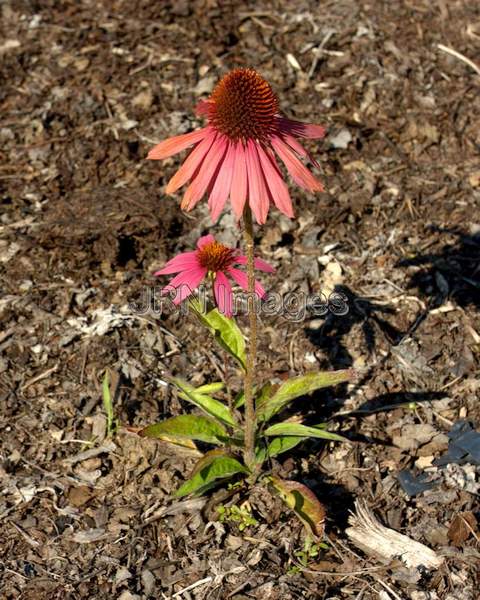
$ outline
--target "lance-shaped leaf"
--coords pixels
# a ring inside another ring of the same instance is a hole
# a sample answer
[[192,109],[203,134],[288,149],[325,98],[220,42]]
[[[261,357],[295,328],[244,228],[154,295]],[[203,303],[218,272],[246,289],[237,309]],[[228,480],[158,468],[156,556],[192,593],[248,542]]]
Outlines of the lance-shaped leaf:
[[268,444],[261,446],[257,446],[256,451],[256,462],[261,464],[269,458],[276,456],[293,448],[306,439],[306,437],[294,436],[280,436],[272,439]]
[[190,402],[203,410],[208,415],[213,417],[223,423],[235,427],[236,425],[235,421],[228,407],[221,402],[204,393],[199,392],[199,388],[195,388],[186,382],[178,378],[172,377],[167,378],[181,390],[180,397]]
[[324,506],[320,502],[312,491],[307,487],[299,482],[284,480],[277,477],[272,477],[271,482],[275,490],[282,499],[295,513],[305,526],[310,534],[318,538],[323,537],[326,514]]
[[[181,439],[166,435],[159,435],[154,438],[186,450],[188,455],[192,455],[196,457],[203,456],[203,452],[199,451],[197,446],[193,440],[187,439]],[[143,435],[141,430],[138,434]]]
[[240,365],[244,370],[246,362],[245,345],[245,340],[238,326],[233,318],[228,318],[215,308],[208,311],[203,310],[199,301],[194,299],[189,302],[190,307],[200,322],[210,330],[218,344],[232,356]]
[[[253,389],[253,394],[256,399],[255,401],[257,406],[261,405],[271,395],[272,385],[269,381],[260,387],[259,390],[255,385]],[[234,407],[239,408],[243,406],[245,402],[244,390],[241,390],[236,397],[234,403]]]
[[277,423],[267,428],[263,433],[266,436],[291,436],[312,437],[335,441],[341,441],[345,442],[349,440],[340,435],[326,430],[321,426],[307,426],[299,423],[295,423],[286,421],[286,422]]
[[194,415],[181,415],[147,426],[138,433],[143,436],[152,438],[165,439],[166,436],[172,440],[196,440],[214,444],[223,444],[229,437],[227,432],[218,422],[206,417]]
[[[184,438],[185,439],[176,438],[169,436],[165,434],[162,434],[155,437],[157,439],[179,447],[187,450],[187,454],[199,457],[205,455],[199,451],[195,443],[191,440]],[[144,428],[129,426],[125,426],[124,429],[132,433],[142,436]]]
[[236,396],[234,400],[233,405],[235,408],[239,408],[243,406],[245,403],[245,399],[244,390],[241,390]]
[[286,407],[293,399],[303,396],[319,389],[345,382],[352,378],[353,374],[353,369],[342,370],[329,372],[314,372],[301,376],[289,379],[278,387],[278,389],[260,405],[257,408],[257,413],[258,419],[266,421]]
[[277,386],[275,386],[270,382],[265,382],[260,388],[256,397],[255,403],[257,408],[264,406],[267,401],[269,400],[276,389]]
[[103,405],[106,413],[107,419],[106,432],[107,430],[107,436],[110,436],[114,431],[115,427],[115,423],[113,405],[112,397],[110,389],[110,373],[108,369],[106,369],[104,377],[102,384],[102,393]]
[[278,384],[273,384],[269,381],[262,385],[259,392],[256,396],[256,404],[255,402],[257,412],[261,413],[263,408],[267,402],[274,394],[278,390],[279,386]]
[[195,387],[196,391],[204,394],[208,394],[215,393],[222,390],[225,386],[226,385],[222,382],[212,382],[214,383],[205,384],[196,388]]
[[221,449],[217,449],[206,453],[204,457],[198,461],[188,480],[176,491],[175,496],[180,497],[194,493],[200,495],[212,487],[221,479],[228,479],[239,473],[248,473],[248,470],[238,460]]

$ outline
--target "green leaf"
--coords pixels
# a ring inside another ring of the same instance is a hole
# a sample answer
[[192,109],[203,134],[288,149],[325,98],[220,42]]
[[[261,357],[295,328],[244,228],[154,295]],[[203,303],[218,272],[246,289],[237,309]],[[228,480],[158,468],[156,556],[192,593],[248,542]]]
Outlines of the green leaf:
[[256,461],[261,464],[271,457],[277,456],[293,448],[306,439],[306,437],[300,436],[283,436],[274,438],[265,446],[261,447],[257,447],[256,454]]
[[113,405],[110,388],[110,374],[108,369],[106,369],[102,384],[102,393],[103,407],[104,407],[107,419],[107,423],[106,427],[107,433],[107,437],[111,435],[115,429],[115,423]]
[[[203,453],[199,451],[197,445],[192,440],[185,438],[179,438],[160,434],[154,438],[162,441],[188,450],[188,453],[197,457],[199,456],[203,456]],[[142,435],[142,432],[139,433]]]
[[305,395],[322,388],[345,382],[352,378],[353,374],[353,369],[326,372],[314,372],[301,376],[290,379],[280,385],[273,395],[265,400],[257,409],[257,416],[259,420],[267,421],[284,408],[294,399]]
[[246,355],[245,352],[245,340],[238,326],[233,318],[228,318],[215,308],[208,311],[204,311],[199,301],[195,299],[188,302],[194,313],[201,323],[210,330],[218,344],[232,356],[240,365],[245,370]]
[[206,395],[197,394],[193,395],[185,392],[180,392],[179,397],[195,405],[204,411],[207,415],[211,416],[221,423],[234,427],[238,427],[238,426],[233,419],[228,408],[220,402]]
[[257,410],[264,405],[269,399],[272,395],[276,387],[270,382],[265,382],[260,388],[257,396],[256,397],[256,404]]
[[237,426],[233,417],[228,407],[227,407],[221,402],[204,393],[199,393],[198,388],[197,389],[190,385],[186,382],[178,378],[168,377],[167,379],[177,386],[181,390],[180,397],[190,402],[203,410],[208,415],[213,417],[223,423],[233,427]]
[[239,408],[243,406],[245,402],[244,390],[241,390],[236,396],[233,405],[235,408]]
[[176,491],[175,496],[180,497],[194,493],[200,495],[215,485],[216,481],[220,479],[228,479],[239,473],[248,473],[248,469],[236,459],[222,450],[218,449],[209,452],[201,459],[197,463],[189,479]]
[[223,444],[229,437],[227,431],[217,422],[207,417],[192,415],[180,415],[148,426],[141,430],[139,434],[146,437],[162,439],[166,436],[174,440],[197,440],[214,444]]
[[203,394],[206,394],[215,393],[222,390],[225,386],[226,385],[222,382],[213,382],[215,383],[206,384],[195,388],[197,392],[199,392]]
[[[253,394],[256,399],[256,406],[259,406],[266,401],[270,395],[273,387],[271,383],[267,382],[261,386],[257,396],[257,387],[253,387]],[[237,396],[234,402],[234,407],[239,408],[245,404],[244,390],[241,390]]]
[[313,492],[307,487],[299,482],[283,480],[277,477],[272,477],[271,482],[275,490],[282,499],[296,514],[303,523],[310,534],[318,538],[322,538],[324,531],[324,524],[326,516],[326,512],[324,507],[319,501]]
[[267,428],[263,433],[266,436],[300,436],[304,438],[308,437],[312,437],[336,441],[341,441],[345,442],[349,440],[340,435],[332,432],[327,431],[320,426],[312,427],[314,426],[307,426],[299,423],[287,422],[277,423]]

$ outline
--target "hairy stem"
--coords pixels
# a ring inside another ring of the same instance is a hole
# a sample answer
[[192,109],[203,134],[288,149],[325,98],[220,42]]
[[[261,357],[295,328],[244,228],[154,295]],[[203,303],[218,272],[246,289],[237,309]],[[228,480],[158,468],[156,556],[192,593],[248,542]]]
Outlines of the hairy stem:
[[246,371],[244,381],[245,415],[245,452],[244,456],[245,464],[251,469],[254,464],[255,454],[254,450],[255,446],[256,417],[255,410],[253,389],[255,364],[257,345],[257,318],[255,302],[254,289],[255,276],[254,273],[254,244],[252,215],[250,207],[247,204],[244,210],[243,221],[244,219],[244,236],[247,260],[247,268],[248,290],[247,310],[249,318],[250,333],[246,363]]

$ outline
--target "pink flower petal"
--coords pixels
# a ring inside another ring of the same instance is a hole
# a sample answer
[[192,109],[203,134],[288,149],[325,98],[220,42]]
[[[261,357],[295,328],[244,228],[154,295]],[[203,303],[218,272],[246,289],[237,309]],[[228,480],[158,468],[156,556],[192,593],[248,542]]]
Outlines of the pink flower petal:
[[[236,282],[239,285],[246,291],[248,291],[248,279],[247,274],[235,268],[229,268],[227,271],[229,274]],[[266,294],[265,290],[259,282],[255,281],[255,293],[262,299]]]
[[217,176],[217,169],[225,154],[227,146],[227,140],[225,136],[221,136],[216,139],[205,158],[196,177],[192,181],[186,191],[181,204],[182,209],[187,211],[191,210],[202,197],[207,189],[208,185]]
[[293,120],[283,117],[277,117],[278,124],[281,131],[299,137],[314,139],[320,139],[324,137],[326,132],[325,128],[319,125],[304,123]]
[[200,249],[204,247],[207,244],[214,242],[215,240],[214,236],[210,234],[198,238],[200,239],[197,242],[197,248]]
[[276,206],[282,213],[291,218],[294,218],[294,213],[291,200],[288,189],[282,177],[281,173],[275,160],[271,154],[267,155],[267,154],[262,147],[257,148],[259,156],[260,162],[271,197]]
[[[276,269],[263,260],[259,258],[254,258],[254,266],[255,268],[264,272],[274,273]],[[245,265],[247,264],[247,256],[241,255],[236,257],[234,261],[236,264]]]
[[230,195],[230,198],[233,210],[238,219],[242,217],[244,206],[246,201],[248,184],[247,172],[246,165],[245,150],[242,142],[237,142],[234,147],[235,156]]
[[219,172],[216,179],[209,197],[208,203],[211,214],[212,223],[215,223],[223,209],[230,192],[235,156],[235,152],[233,143],[229,143],[227,149],[225,157],[219,169]]
[[183,271],[176,276],[161,290],[161,294],[166,295],[176,289],[176,295],[172,302],[177,305],[190,295],[196,289],[207,273],[207,269],[200,267]]
[[198,261],[196,255],[196,251],[192,251],[179,254],[167,262],[165,266],[160,270],[154,273],[155,276],[177,273],[184,270],[198,267]]
[[245,151],[248,179],[248,201],[256,220],[258,224],[264,224],[267,216],[270,202],[267,189],[265,182],[256,147],[257,145],[253,140],[249,139],[247,143],[246,153]]
[[323,186],[301,162],[295,155],[290,147],[277,136],[272,136],[271,143],[273,147],[285,165],[293,180],[301,187],[311,191],[323,191]]
[[195,112],[197,116],[199,116],[208,117],[210,114],[212,106],[212,102],[207,100],[200,100],[196,106],[195,108]]
[[217,272],[214,282],[214,293],[218,309],[228,317],[232,317],[233,298],[232,287],[226,276],[221,272]]
[[167,184],[166,191],[167,195],[173,193],[182,186],[190,179],[195,176],[195,174],[211,147],[216,137],[216,133],[211,130],[191,152],[186,159],[183,164]]
[[181,135],[169,138],[161,142],[152,149],[150,151],[147,156],[147,159],[154,160],[164,159],[178,153],[192,145],[199,142],[211,131],[211,127],[207,127]]
[[315,167],[320,168],[319,164],[313,156],[300,144],[296,138],[291,135],[287,134],[283,134],[283,138],[288,145],[301,157],[309,159]]

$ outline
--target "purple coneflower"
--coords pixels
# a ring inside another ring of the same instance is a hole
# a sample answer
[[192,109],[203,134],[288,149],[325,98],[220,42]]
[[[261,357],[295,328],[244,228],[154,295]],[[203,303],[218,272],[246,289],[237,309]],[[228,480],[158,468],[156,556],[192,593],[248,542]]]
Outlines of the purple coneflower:
[[[160,293],[165,294],[175,290],[177,294],[173,300],[174,304],[178,304],[189,297],[207,275],[211,276],[213,280],[214,295],[218,309],[227,316],[231,318],[233,305],[232,288],[227,275],[246,291],[248,286],[246,273],[238,269],[233,265],[245,265],[247,260],[245,256],[237,254],[236,250],[216,241],[212,235],[207,235],[200,238],[197,243],[197,250],[180,254],[168,261],[164,268],[154,273],[155,276],[178,273]],[[254,264],[257,269],[266,272],[272,272],[276,270],[263,260],[256,258]],[[260,283],[255,282],[255,293],[262,299],[266,293]]]
[[323,127],[291,120],[280,115],[278,100],[270,85],[254,69],[240,68],[230,72],[221,79],[207,101],[199,102],[197,113],[207,118],[208,124],[204,128],[164,140],[148,153],[148,159],[164,159],[176,154],[189,147],[194,146],[185,161],[169,182],[165,191],[170,194],[189,182],[181,204],[182,209],[190,211],[207,192],[209,197],[208,203],[213,223],[217,220],[229,197],[236,216],[240,219],[247,201],[259,225],[265,223],[271,202],[288,217],[294,216],[291,198],[275,155],[280,158],[295,183],[309,191],[323,191],[322,185],[304,165],[299,158],[309,158],[314,165],[319,165],[302,146],[297,138],[320,139],[326,134]]

